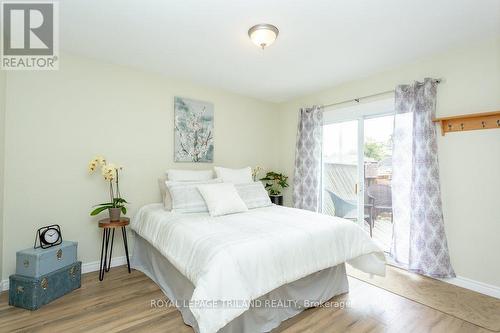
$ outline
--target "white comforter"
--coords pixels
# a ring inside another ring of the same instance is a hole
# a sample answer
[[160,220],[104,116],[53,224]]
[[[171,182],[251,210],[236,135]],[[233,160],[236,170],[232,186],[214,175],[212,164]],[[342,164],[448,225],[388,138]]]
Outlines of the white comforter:
[[189,306],[198,323],[200,333],[211,333],[217,331],[249,308],[249,306],[217,306],[213,308],[207,307],[205,301],[251,301],[282,285],[296,280],[326,268],[348,261],[353,265],[365,271],[381,275],[385,273],[384,256],[380,250],[363,230],[354,223],[346,220],[297,209],[274,206],[251,210],[247,212],[219,217],[210,217],[207,213],[181,214],[167,212],[158,204],[143,206],[133,220],[132,225],[133,230],[150,243],[170,261],[195,287]]

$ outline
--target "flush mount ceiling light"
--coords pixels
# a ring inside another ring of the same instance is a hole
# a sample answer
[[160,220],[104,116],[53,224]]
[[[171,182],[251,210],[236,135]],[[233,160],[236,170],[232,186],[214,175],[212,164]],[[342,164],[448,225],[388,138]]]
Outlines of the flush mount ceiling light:
[[249,29],[248,34],[252,42],[263,49],[268,46],[272,44],[276,39],[280,31],[274,25],[268,24],[259,24],[254,26]]

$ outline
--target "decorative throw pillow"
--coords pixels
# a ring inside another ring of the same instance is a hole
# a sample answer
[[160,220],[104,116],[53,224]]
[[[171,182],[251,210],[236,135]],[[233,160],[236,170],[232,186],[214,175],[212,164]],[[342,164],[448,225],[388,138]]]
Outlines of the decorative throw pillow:
[[181,170],[171,169],[166,171],[167,179],[170,181],[203,181],[207,180],[214,179],[214,172],[211,170]]
[[263,184],[259,181],[260,182],[255,182],[243,184],[239,184],[235,185],[236,190],[246,205],[248,209],[252,209],[256,208],[265,207],[273,205],[269,197],[268,193],[265,189]]
[[166,181],[166,185],[170,194],[172,202],[172,211],[180,213],[187,213],[208,212],[207,206],[197,187],[201,185],[220,183],[221,179],[213,179],[210,180],[195,182]]
[[217,176],[217,178],[221,178],[223,183],[230,183],[237,184],[248,183],[253,182],[252,175],[252,171],[251,167],[248,167],[240,169],[234,169],[219,167],[214,167],[215,172]]
[[226,183],[217,184],[198,185],[198,189],[205,201],[211,216],[218,216],[248,211],[248,209],[236,190],[234,184]]

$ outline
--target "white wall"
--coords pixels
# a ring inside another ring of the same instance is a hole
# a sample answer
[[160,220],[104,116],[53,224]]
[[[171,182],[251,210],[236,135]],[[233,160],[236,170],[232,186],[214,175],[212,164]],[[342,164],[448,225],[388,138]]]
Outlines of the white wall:
[[[443,208],[452,263],[457,275],[490,284],[500,286],[500,262],[498,258],[500,251],[500,130],[493,129],[458,133],[452,133],[438,139]],[[293,176],[293,165],[298,109],[303,106],[336,102],[393,89],[398,84],[407,83],[427,77],[444,78],[445,82],[438,86],[437,116],[444,116],[500,110],[500,40],[492,40],[452,50],[425,60],[362,79],[340,85],[324,91],[297,99],[280,105],[282,130],[279,166],[287,173]],[[288,205],[291,198],[291,188],[287,192]]]
[[[5,120],[5,92],[6,74],[4,71],[0,71],[0,277],[2,277],[2,272],[3,242],[3,231],[4,211],[3,207],[4,191],[4,154]],[[0,280],[0,291],[1,289],[1,282],[1,278]]]
[[[100,175],[87,175],[87,163],[95,154],[102,154],[112,161],[125,166],[121,180],[122,195],[131,202],[129,217],[143,204],[160,201],[157,179],[167,168],[212,168],[212,164],[173,163],[173,96],[181,96],[213,102],[215,109],[215,165],[238,167],[259,165],[270,168],[275,167],[276,153],[274,127],[267,125],[277,122],[276,105],[220,91],[173,80],[127,68],[63,54],[59,71],[12,72],[8,74],[5,153],[5,218],[4,225],[3,280],[15,271],[15,251],[32,246],[36,228],[56,222],[61,225],[64,239],[79,241],[78,258],[86,263],[99,260],[101,233],[96,224],[96,219],[89,216],[91,205],[107,200],[107,187]],[[123,255],[121,237],[115,244],[114,257]]]

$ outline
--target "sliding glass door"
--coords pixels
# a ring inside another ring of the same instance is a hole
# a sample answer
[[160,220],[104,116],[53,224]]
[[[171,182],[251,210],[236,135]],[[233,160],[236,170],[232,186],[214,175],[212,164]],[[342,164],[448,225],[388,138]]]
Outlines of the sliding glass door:
[[363,146],[364,150],[364,187],[365,209],[368,216],[365,225],[368,225],[371,235],[378,243],[384,251],[389,252],[391,244],[393,231],[392,206],[392,189],[391,185],[392,175],[392,141],[393,133],[394,115],[386,115],[363,119],[364,135],[364,142]]
[[359,192],[359,146],[358,142],[359,124],[357,120],[353,120],[325,125],[323,131],[323,140],[324,144],[323,149],[323,213],[344,218],[355,221],[360,221],[359,216],[359,200],[358,196]]
[[340,112],[338,122],[333,112],[327,117],[323,133],[323,213],[347,219],[359,224],[385,251],[389,252],[392,238],[392,193],[391,189],[392,169],[392,142],[394,117],[392,113],[386,113],[392,104],[388,104],[381,108],[379,115],[373,110],[364,113],[360,110],[352,112],[355,116],[350,119]]

